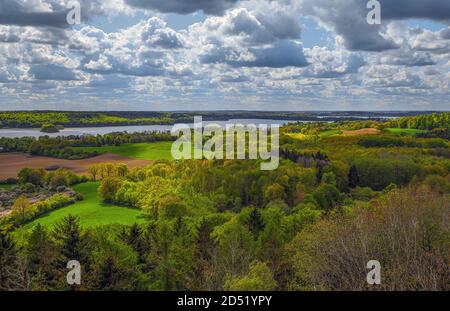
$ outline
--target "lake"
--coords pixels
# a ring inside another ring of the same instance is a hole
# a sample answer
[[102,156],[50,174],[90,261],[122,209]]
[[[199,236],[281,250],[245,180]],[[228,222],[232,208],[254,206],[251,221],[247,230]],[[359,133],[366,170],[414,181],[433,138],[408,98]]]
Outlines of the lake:
[[[52,137],[78,135],[102,135],[114,132],[126,132],[130,133],[158,131],[162,132],[169,131],[173,128],[173,125],[138,125],[136,126],[118,126],[96,127],[72,128],[67,128],[62,130],[58,133],[44,133],[40,132],[40,129],[0,129],[0,137],[14,138],[27,137],[36,137],[47,136]],[[224,126],[231,123],[235,123],[247,125],[250,124],[275,124],[282,125],[293,121],[262,119],[232,119],[227,121],[203,121],[203,125],[212,123]]]

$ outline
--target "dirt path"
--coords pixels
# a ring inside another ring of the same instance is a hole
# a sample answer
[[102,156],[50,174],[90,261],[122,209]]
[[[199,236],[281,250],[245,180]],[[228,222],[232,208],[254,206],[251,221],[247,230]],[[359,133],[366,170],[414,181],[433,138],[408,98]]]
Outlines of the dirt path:
[[97,163],[125,163],[130,169],[133,168],[148,165],[153,162],[151,161],[134,159],[110,153],[100,155],[92,158],[80,160],[68,160],[37,156],[32,156],[21,153],[5,153],[0,155],[0,181],[10,177],[16,177],[19,171],[24,167],[35,168],[66,168],[76,173],[81,174],[86,173],[88,167]]

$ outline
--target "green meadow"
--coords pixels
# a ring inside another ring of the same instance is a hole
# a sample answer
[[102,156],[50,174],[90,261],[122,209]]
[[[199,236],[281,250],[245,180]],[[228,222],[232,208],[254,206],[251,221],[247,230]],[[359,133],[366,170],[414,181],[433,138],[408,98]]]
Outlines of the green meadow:
[[38,218],[19,229],[16,233],[19,235],[28,231],[39,223],[40,224],[47,227],[51,227],[65,217],[70,214],[79,218],[81,227],[92,227],[100,225],[115,224],[122,224],[127,225],[144,222],[140,210],[117,206],[118,205],[102,203],[97,194],[97,189],[99,185],[99,182],[88,182],[73,187],[75,191],[82,194],[85,199],[74,204],[53,211]]
[[118,146],[85,147],[77,147],[74,149],[82,150],[88,152],[108,153],[112,153],[137,159],[148,160],[155,160],[172,159],[171,152],[172,141],[164,141],[162,142],[148,143],[144,143],[126,144]]
[[14,185],[12,184],[0,184],[0,189],[10,190]]
[[327,137],[341,135],[343,132],[340,130],[329,130],[327,131],[322,132],[318,135],[320,135],[320,137]]

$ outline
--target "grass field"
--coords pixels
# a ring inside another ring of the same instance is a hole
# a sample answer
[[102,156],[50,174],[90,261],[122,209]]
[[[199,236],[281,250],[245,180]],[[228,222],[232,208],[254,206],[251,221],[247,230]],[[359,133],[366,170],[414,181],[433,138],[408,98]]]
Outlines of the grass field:
[[131,209],[110,204],[101,203],[97,195],[98,182],[90,182],[78,185],[73,188],[84,196],[84,200],[63,208],[51,212],[38,218],[17,230],[19,235],[21,231],[25,232],[32,228],[39,223],[44,226],[51,228],[56,223],[69,214],[79,217],[81,227],[91,227],[99,225],[114,224],[131,224],[144,222],[140,211],[135,209]]
[[413,129],[395,128],[387,128],[387,132],[388,131],[395,134],[413,135],[417,134],[418,133],[423,133],[428,131],[424,130]]
[[10,190],[13,186],[16,186],[12,184],[0,184],[0,189]]
[[119,146],[112,146],[90,147],[78,147],[74,149],[80,149],[89,152],[97,151],[99,153],[112,153],[137,159],[148,160],[153,160],[172,159],[171,150],[172,142],[168,141],[169,142],[163,141],[165,142],[146,143],[126,144]]
[[330,130],[322,132],[318,135],[320,135],[320,137],[328,137],[332,136],[341,135],[343,132],[340,130]]

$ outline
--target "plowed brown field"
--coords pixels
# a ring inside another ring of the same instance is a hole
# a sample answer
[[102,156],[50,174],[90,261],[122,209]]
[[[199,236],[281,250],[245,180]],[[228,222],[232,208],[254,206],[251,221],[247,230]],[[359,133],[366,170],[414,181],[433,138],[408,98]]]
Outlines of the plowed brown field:
[[24,167],[35,168],[48,168],[46,169],[66,168],[78,174],[85,174],[89,166],[99,163],[125,163],[130,169],[133,168],[149,165],[153,161],[132,159],[127,157],[109,153],[100,155],[92,158],[80,160],[68,160],[37,156],[32,156],[21,153],[5,153],[0,155],[0,181],[10,177],[16,177],[19,171]]

